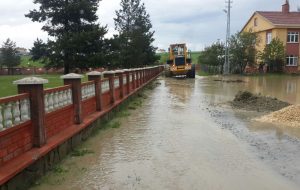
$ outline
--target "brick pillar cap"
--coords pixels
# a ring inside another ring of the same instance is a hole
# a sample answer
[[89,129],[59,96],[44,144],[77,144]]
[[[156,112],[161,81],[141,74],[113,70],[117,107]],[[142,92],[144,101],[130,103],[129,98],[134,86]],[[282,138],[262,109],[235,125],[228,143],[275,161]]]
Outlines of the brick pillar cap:
[[79,79],[83,78],[83,75],[78,74],[74,73],[69,73],[71,74],[64,75],[59,78],[64,79]]
[[114,70],[115,74],[120,74],[124,73],[124,70],[115,70],[115,72]]
[[14,83],[12,84],[21,85],[25,85],[40,84],[44,84],[48,83],[48,80],[46,79],[41,78],[37,77],[27,77],[22,79],[12,82]]
[[103,74],[101,72],[97,71],[92,71],[86,74],[88,76],[100,76]]
[[115,74],[115,71],[104,71],[103,74]]

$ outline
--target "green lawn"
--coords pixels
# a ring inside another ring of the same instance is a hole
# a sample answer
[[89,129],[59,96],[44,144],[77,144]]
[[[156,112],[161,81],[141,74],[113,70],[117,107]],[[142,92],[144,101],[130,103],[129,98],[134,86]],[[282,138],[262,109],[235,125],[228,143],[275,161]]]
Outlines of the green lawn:
[[[14,75],[12,76],[0,76],[0,97],[15,95],[17,94],[17,86],[13,84],[13,81],[21,79],[29,76],[21,75]],[[61,79],[60,78],[61,75],[40,75],[37,77],[39,77],[50,80],[49,81],[49,83],[44,85],[44,88],[51,88],[61,86],[63,85],[63,80]],[[87,81],[87,77],[84,77],[82,81],[84,82]]]

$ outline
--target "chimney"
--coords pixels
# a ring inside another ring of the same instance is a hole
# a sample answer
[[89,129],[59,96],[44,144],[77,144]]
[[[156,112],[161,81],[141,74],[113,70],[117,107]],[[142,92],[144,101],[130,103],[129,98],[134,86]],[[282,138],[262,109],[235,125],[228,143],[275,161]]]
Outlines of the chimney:
[[286,2],[283,6],[282,4],[282,12],[285,13],[285,14],[290,12],[290,9],[289,0],[286,0]]

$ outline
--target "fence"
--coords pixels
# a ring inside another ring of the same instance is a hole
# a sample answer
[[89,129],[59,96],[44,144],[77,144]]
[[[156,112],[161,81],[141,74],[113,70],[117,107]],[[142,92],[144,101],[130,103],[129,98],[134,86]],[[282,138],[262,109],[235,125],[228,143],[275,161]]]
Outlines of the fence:
[[[81,83],[82,75],[76,74],[69,74],[61,77],[64,81],[64,86],[56,88],[48,89],[44,90],[43,85],[49,81],[34,77],[30,77],[14,82],[18,88],[19,95],[0,99],[0,184],[2,185],[36,160],[44,155],[60,143],[69,138],[81,129],[73,126],[79,125],[83,128],[88,126],[91,121],[91,115],[97,113],[99,117],[124,100],[163,71],[163,66],[147,67],[147,68],[101,72],[95,71],[88,73],[88,82]],[[32,152],[34,149],[36,158],[32,159]],[[31,156],[28,162],[24,162],[29,154]]]

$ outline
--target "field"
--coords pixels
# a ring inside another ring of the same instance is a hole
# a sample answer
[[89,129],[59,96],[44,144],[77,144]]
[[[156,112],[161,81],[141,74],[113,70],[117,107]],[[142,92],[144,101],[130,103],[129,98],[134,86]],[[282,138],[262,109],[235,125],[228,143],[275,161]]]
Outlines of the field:
[[20,63],[19,67],[43,67],[43,64],[41,62],[37,61],[31,61],[30,58],[31,56],[26,55],[28,56],[21,56],[21,65]]
[[[198,58],[200,54],[201,53],[196,51],[191,53],[192,58],[192,62],[195,64],[199,63],[198,62]],[[157,55],[161,56],[160,59],[160,63],[166,63],[166,62],[168,58],[168,53],[161,53]]]
[[[13,84],[13,81],[21,79],[29,76],[19,75],[14,75],[12,76],[0,76],[0,97],[15,95],[17,94],[17,86]],[[61,79],[60,78],[61,75],[40,75],[37,77],[39,77],[50,80],[49,81],[49,83],[44,85],[44,88],[51,88],[61,86],[63,85],[63,80]],[[82,81],[86,81],[87,80],[86,76]]]

